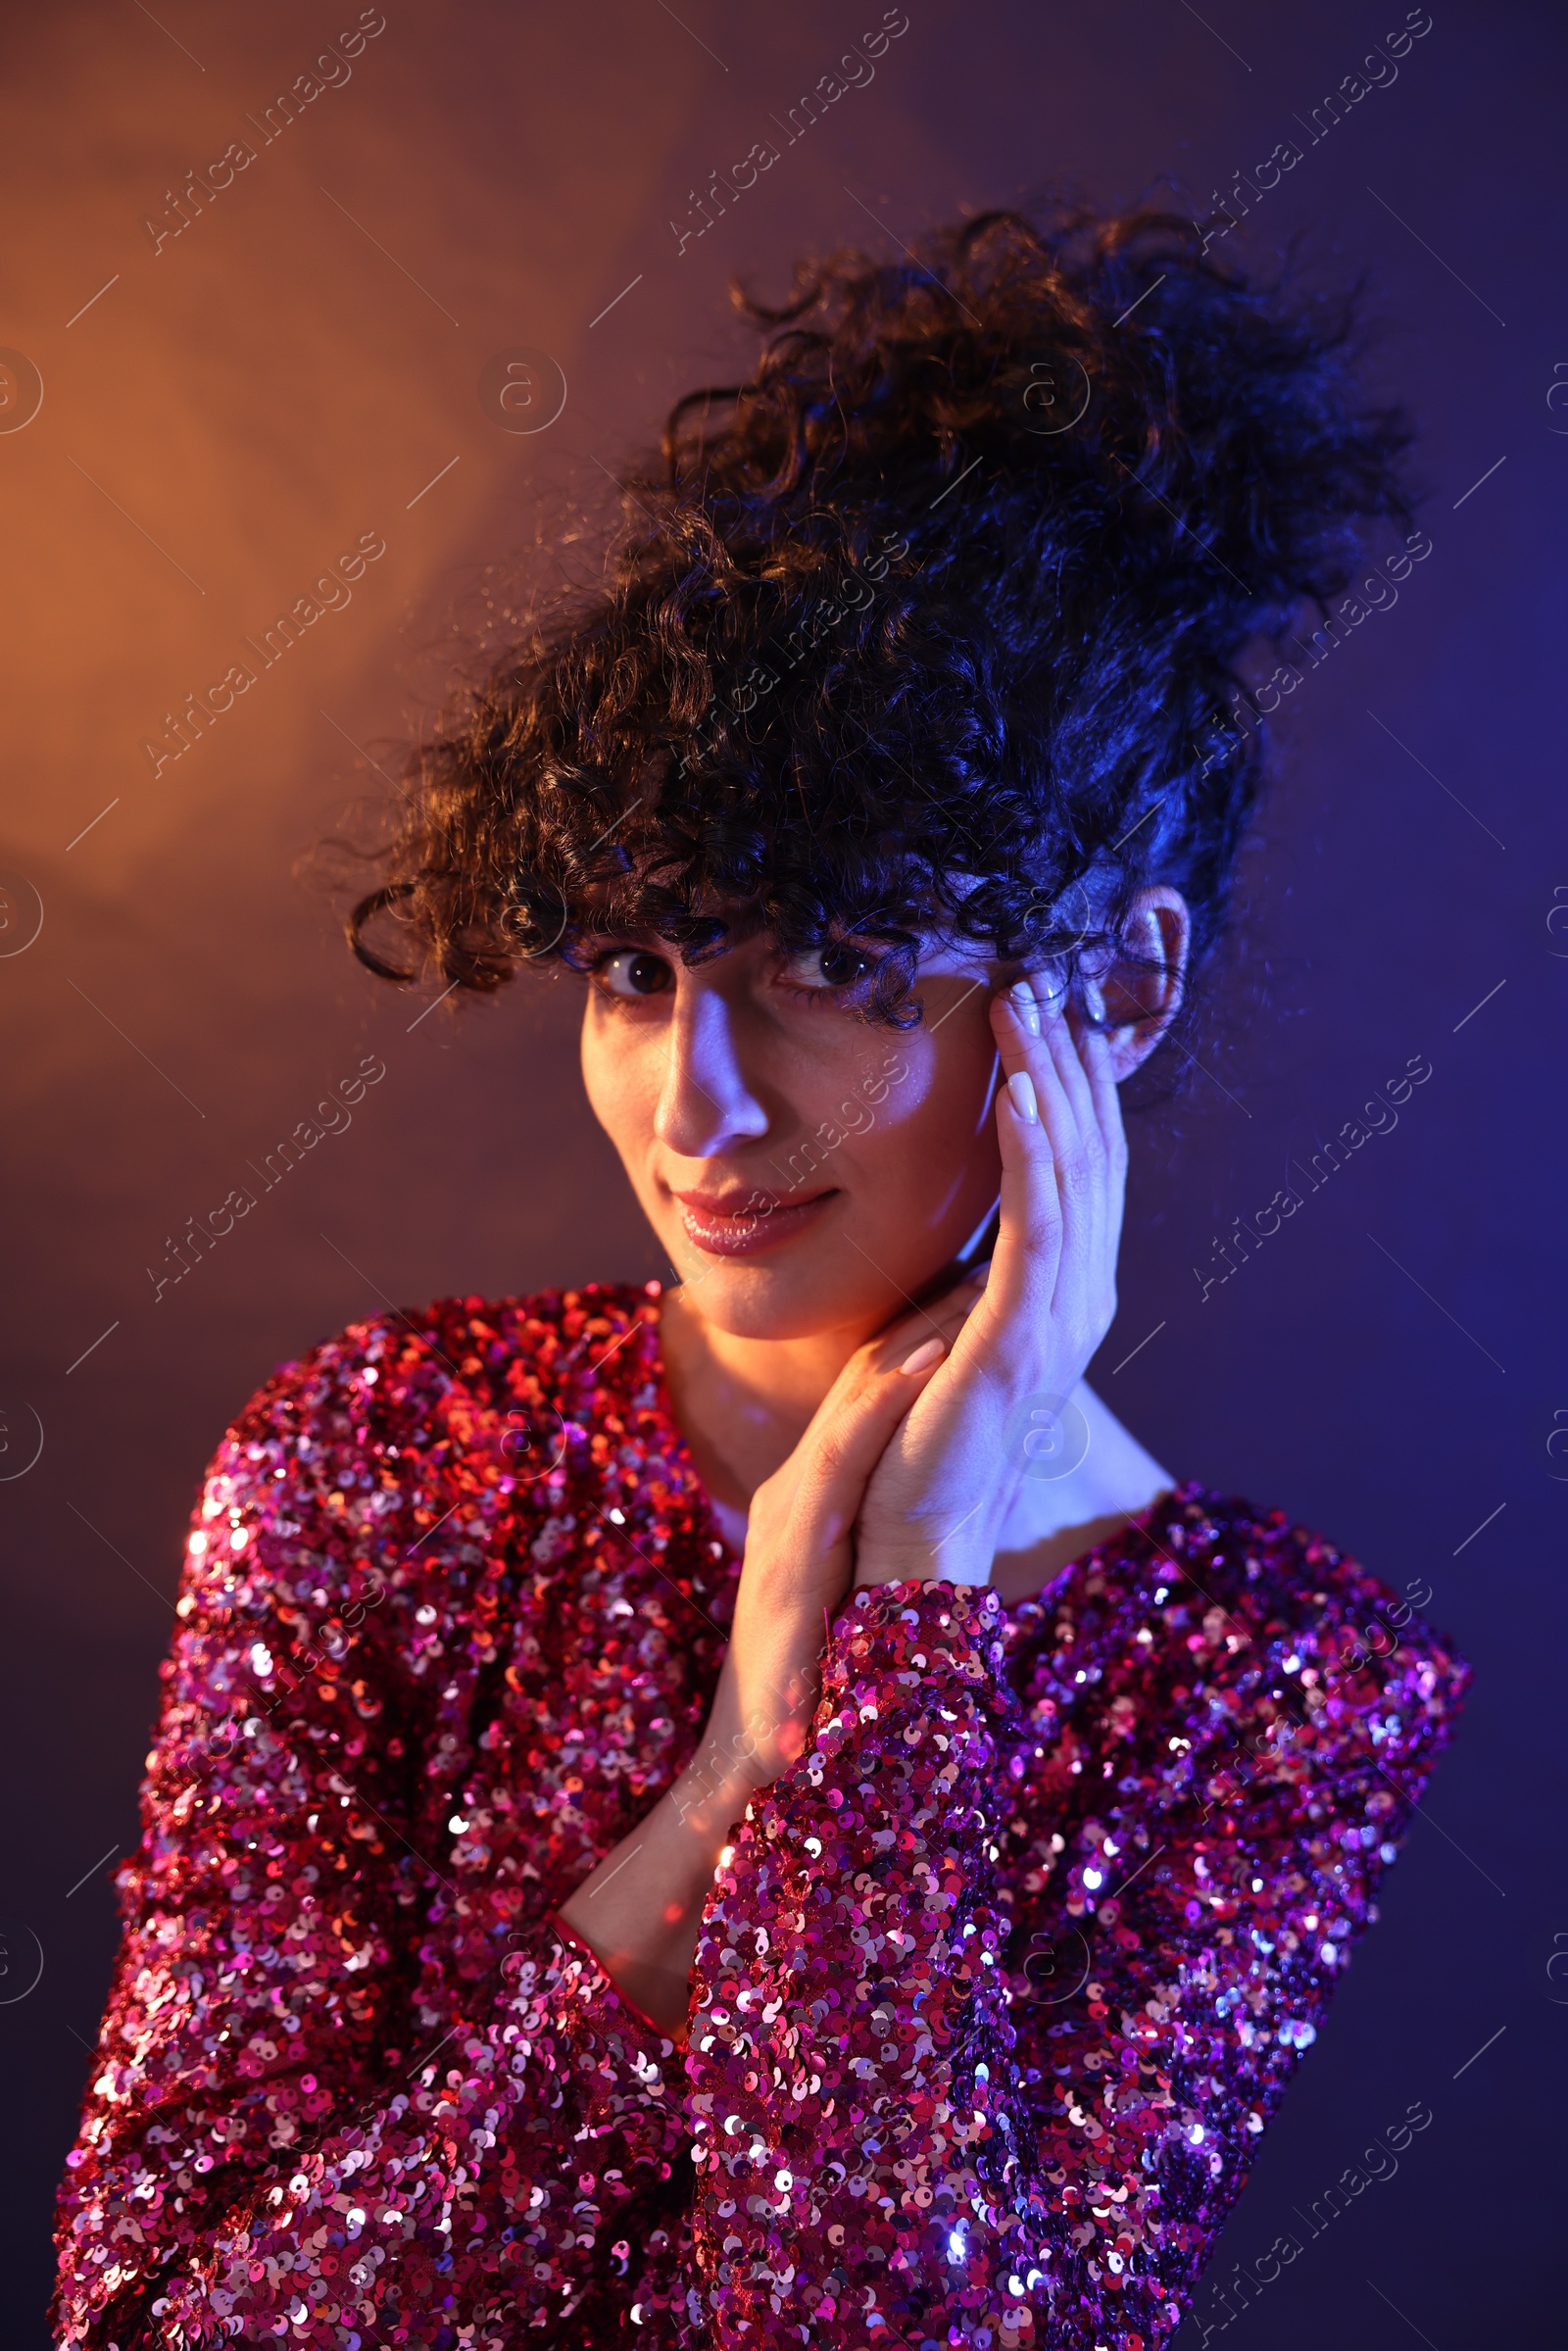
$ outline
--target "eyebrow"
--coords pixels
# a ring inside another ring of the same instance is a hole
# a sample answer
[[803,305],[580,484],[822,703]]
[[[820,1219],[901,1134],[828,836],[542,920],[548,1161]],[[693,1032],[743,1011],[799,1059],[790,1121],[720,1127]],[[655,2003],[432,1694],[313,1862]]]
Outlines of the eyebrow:
[[[585,947],[623,945],[645,946],[669,957],[680,958],[682,952],[680,942],[650,927],[633,924],[602,926],[593,922],[584,922],[577,931],[578,942]],[[718,953],[727,952],[766,933],[768,927],[760,915],[748,918],[743,911],[722,916],[730,926]]]

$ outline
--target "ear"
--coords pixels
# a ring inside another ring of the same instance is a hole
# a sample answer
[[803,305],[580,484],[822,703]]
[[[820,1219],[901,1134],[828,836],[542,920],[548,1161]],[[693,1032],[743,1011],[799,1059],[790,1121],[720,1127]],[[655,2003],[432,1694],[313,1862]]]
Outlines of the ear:
[[1118,953],[1099,980],[1085,983],[1085,994],[1091,1012],[1102,1013],[1109,1029],[1111,1073],[1118,1084],[1151,1055],[1171,1024],[1181,1004],[1192,932],[1191,911],[1180,892],[1162,883],[1138,892],[1121,929]]

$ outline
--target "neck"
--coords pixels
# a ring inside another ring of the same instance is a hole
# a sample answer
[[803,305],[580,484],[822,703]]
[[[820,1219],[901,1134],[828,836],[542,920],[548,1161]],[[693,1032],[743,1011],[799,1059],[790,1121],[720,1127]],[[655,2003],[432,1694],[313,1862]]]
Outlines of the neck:
[[789,1456],[840,1371],[870,1333],[855,1325],[836,1326],[791,1339],[756,1340],[720,1330],[704,1321],[676,1289],[664,1295],[659,1327],[665,1377],[675,1416],[704,1483],[714,1499],[744,1511],[757,1488]]
[[[664,1295],[660,1315],[661,1350],[673,1415],[725,1536],[737,1550],[744,1549],[747,1511],[756,1489],[787,1459],[844,1364],[870,1333],[851,1325],[813,1333],[792,1340],[748,1340],[705,1324],[677,1290]],[[1074,1391],[1073,1401],[1089,1423],[1091,1442],[1083,1463],[1067,1477],[1053,1481],[1020,1480],[998,1548],[992,1583],[1008,1606],[1037,1592],[1058,1569],[1175,1487],[1175,1479],[1136,1441],[1085,1381]]]

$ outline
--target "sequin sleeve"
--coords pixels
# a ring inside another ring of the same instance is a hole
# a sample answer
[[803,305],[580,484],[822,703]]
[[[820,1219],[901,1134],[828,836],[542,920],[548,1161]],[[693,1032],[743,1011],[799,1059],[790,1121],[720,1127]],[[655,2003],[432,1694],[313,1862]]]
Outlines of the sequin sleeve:
[[718,2344],[884,2342],[1151,2351],[1177,2327],[1267,2120],[1308,2043],[1445,1736],[1467,1675],[1444,1644],[1358,1568],[1309,1536],[1184,1490],[1182,1507],[1076,1567],[1052,1596],[1045,1639],[1016,1690],[1003,1670],[1002,1614],[990,1596],[936,1584],[861,1592],[833,1630],[815,1748],[755,1803],[710,1902],[688,2062],[698,2130],[697,2242]]
[[570,2318],[627,2269],[610,2248],[644,2184],[667,2180],[684,2143],[673,2047],[628,2008],[592,1958],[543,1917],[521,1923],[487,1980],[471,1981],[447,2028],[422,2029],[412,1989],[459,1889],[417,1851],[442,1772],[409,1658],[420,1628],[372,1603],[364,1540],[343,1540],[365,1424],[339,1364],[275,1383],[216,1455],[192,1534],[142,1799],[144,1836],[118,1878],[124,1925],[79,2132],[59,2201],[55,2341],[125,2351],[281,2339],[310,2346],[511,2340],[518,2306]]
[[998,2144],[1009,2082],[1002,1964],[1006,1919],[990,1897],[997,1799],[1018,1712],[1002,1668],[1002,1612],[993,1594],[935,1583],[860,1590],[831,1632],[812,1748],[754,1803],[709,1905],[698,1954],[688,2063],[696,2135],[698,2254],[710,2281],[714,2341],[727,2345],[802,2338],[832,2345],[920,2342],[907,2328],[910,2304],[964,2300],[963,2320],[991,2305],[992,2247],[1009,2234],[1012,2183]]

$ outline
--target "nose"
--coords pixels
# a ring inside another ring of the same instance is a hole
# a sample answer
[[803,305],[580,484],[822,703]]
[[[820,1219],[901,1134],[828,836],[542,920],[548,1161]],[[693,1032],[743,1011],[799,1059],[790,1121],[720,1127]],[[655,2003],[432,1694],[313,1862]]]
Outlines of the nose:
[[717,983],[716,975],[682,967],[678,973],[672,1014],[667,1032],[668,1060],[655,1115],[656,1138],[677,1154],[695,1158],[712,1157],[737,1142],[760,1138],[768,1132],[769,1115],[749,1082],[741,1050],[737,1008]]

